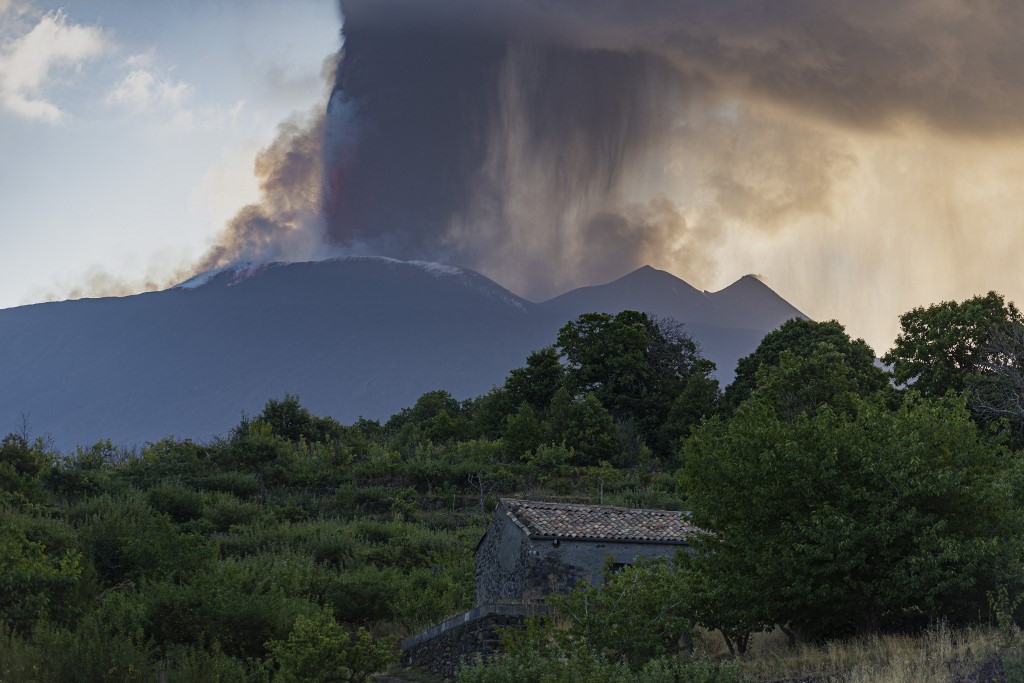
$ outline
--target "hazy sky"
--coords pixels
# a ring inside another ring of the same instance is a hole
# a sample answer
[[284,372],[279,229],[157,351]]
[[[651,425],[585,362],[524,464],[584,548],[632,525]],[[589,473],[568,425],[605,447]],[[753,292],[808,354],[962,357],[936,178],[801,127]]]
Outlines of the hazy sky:
[[[838,319],[882,353],[897,334],[898,315],[914,306],[996,290],[1024,305],[1021,265],[1024,192],[1024,5],[1017,0],[867,0],[856,2],[732,0],[495,0],[345,0],[370,25],[410,24],[418,35],[423,18],[464,32],[503,36],[511,46],[480,91],[490,93],[502,124],[483,131],[479,186],[467,188],[457,217],[407,246],[413,256],[457,259],[529,297],[608,279],[646,261],[711,291],[753,272],[813,319]],[[341,19],[335,0],[165,2],[0,0],[0,307],[165,282],[205,255],[226,223],[260,195],[253,162],[288,117],[325,109],[324,61],[338,50]],[[571,137],[585,117],[592,88],[571,88],[579,76],[607,86],[601,60],[584,59],[566,67],[562,54],[609,53],[623,83],[593,96],[632,107],[654,102],[656,115],[616,163],[613,202],[567,204],[554,168],[594,156],[591,136]],[[306,219],[315,199],[317,159],[310,157],[323,118],[282,137],[264,167],[300,143],[307,152],[298,173],[286,174],[264,209],[235,220],[260,255],[316,255],[321,228]],[[439,96],[431,87],[398,71],[396,82],[432,107]],[[382,108],[378,117],[418,131],[417,109]],[[403,33],[398,48],[415,68],[423,61]],[[281,225],[289,236],[279,244],[259,241]],[[370,58],[390,57],[391,50],[370,45]],[[452,78],[440,94],[465,90]],[[221,253],[220,261],[250,252],[245,248]],[[647,60],[632,72],[630,54]],[[445,49],[428,36],[422,47]]]
[[323,61],[338,50],[340,17],[334,0],[176,0],[172,2],[140,2],[133,0],[67,0],[55,5],[43,0],[0,0],[0,308],[64,296],[94,279],[110,277],[137,284],[149,277],[173,276],[173,270],[197,258],[234,212],[258,195],[252,169],[256,152],[274,139],[277,126],[293,113],[304,113],[324,99]]

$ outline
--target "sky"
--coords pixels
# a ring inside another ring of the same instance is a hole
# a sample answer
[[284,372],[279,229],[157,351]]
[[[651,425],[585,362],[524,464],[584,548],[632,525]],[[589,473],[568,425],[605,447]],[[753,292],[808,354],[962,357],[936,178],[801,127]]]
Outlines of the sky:
[[0,308],[108,290],[139,290],[173,280],[177,271],[199,258],[238,209],[259,195],[253,168],[256,153],[274,140],[279,123],[323,105],[325,94],[324,61],[338,52],[341,15],[334,0],[293,0],[136,2],[132,0],[0,0],[0,261]]
[[[467,265],[532,300],[611,279],[647,262],[712,292],[751,272],[815,320],[837,319],[882,354],[897,336],[899,315],[917,306],[996,291],[1024,305],[1024,277],[1019,267],[1024,205],[1024,9],[1019,0],[866,0],[859,2],[731,0],[501,0],[342,0],[351,30],[346,72],[333,75],[342,19],[335,0],[165,2],[0,0],[0,307],[71,297],[143,291],[186,278],[196,266],[249,258],[304,259],[344,250]],[[351,185],[335,215],[316,216],[322,160]],[[325,118],[328,91],[337,85],[347,94]],[[321,150],[325,125],[333,146]],[[370,200],[386,197],[387,214]]]

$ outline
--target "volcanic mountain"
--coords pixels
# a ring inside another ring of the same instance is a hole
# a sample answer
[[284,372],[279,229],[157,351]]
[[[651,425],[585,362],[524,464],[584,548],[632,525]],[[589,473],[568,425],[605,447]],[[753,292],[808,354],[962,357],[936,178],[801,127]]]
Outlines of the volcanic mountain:
[[801,313],[755,278],[747,276],[718,293],[702,292],[669,274],[646,266],[609,284],[578,289],[539,304],[526,301],[474,271],[444,265],[373,257],[347,257],[325,261],[235,267],[205,274],[165,291],[122,297],[45,303],[0,310],[0,434],[20,428],[23,415],[34,433],[48,434],[62,451],[108,438],[120,445],[138,445],[167,436],[205,440],[224,433],[244,414],[257,414],[268,399],[296,393],[311,411],[349,423],[359,417],[384,418],[413,403],[423,392],[444,388],[460,399],[478,395],[503,382],[509,370],[523,364],[529,352],[552,343],[560,326],[584,312],[636,309],[681,321],[718,367],[718,378],[729,382],[737,359],[753,350],[766,332]]

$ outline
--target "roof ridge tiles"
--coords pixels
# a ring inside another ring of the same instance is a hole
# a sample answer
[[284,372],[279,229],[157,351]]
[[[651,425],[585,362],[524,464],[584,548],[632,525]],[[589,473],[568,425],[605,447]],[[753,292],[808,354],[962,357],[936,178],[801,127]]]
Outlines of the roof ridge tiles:
[[627,542],[658,542],[685,545],[698,530],[688,522],[688,513],[680,511],[620,507],[588,504],[501,498],[500,503],[512,521],[531,538],[556,538],[596,540]]

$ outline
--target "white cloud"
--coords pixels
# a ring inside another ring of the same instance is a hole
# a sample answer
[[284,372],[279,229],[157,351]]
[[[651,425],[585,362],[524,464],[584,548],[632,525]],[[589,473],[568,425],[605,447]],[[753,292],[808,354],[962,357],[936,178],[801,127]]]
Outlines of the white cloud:
[[[33,28],[23,35],[0,45],[0,105],[16,114],[30,119],[53,123],[59,123],[65,114],[58,106],[44,96],[44,92],[51,83],[54,71],[63,68],[78,68],[86,61],[100,55],[111,47],[104,32],[97,27],[68,24],[66,12],[60,10],[43,15]],[[11,6],[10,0],[0,0],[0,11]]]
[[156,48],[150,47],[146,52],[134,54],[129,57],[125,61],[125,65],[130,68],[148,68],[152,67],[156,59]]
[[107,97],[107,102],[124,106],[136,113],[150,112],[156,109],[169,109],[175,111],[180,110],[191,86],[182,81],[174,81],[157,75],[145,68],[135,68],[126,75],[114,88]]
[[233,105],[219,104],[204,104],[195,102],[196,89],[188,83],[160,73],[154,65],[158,62],[156,51],[152,49],[147,52],[131,56],[123,64],[130,70],[108,93],[105,100],[108,105],[120,107],[135,117],[147,116],[148,123],[167,127],[178,132],[190,133],[196,130],[210,130],[234,127],[246,103],[240,100]]

